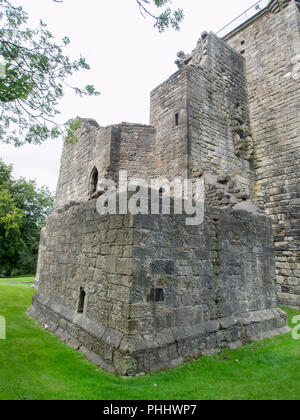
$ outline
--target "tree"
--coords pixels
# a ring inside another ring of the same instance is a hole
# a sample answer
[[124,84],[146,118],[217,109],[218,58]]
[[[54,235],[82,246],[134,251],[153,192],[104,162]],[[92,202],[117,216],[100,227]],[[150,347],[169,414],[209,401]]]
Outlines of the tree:
[[29,273],[35,272],[37,260],[40,231],[44,227],[46,218],[51,212],[53,208],[54,198],[50,192],[46,187],[37,188],[35,181],[28,181],[23,178],[16,180],[12,179],[12,167],[7,165],[0,159],[0,274],[11,275]]
[[[158,15],[151,11],[151,6],[155,6],[158,8],[171,4],[173,2],[170,0],[135,0],[138,5],[140,9],[141,13],[144,17],[149,16],[155,20],[154,28],[155,26],[160,32],[164,32],[165,29],[171,26],[176,30],[180,30],[180,24],[184,17],[183,10],[179,9],[177,10],[173,10],[169,7],[164,10],[163,12]],[[61,3],[64,1],[62,0],[53,0],[54,2]]]
[[64,54],[64,48],[71,42],[66,36],[59,44],[55,41],[53,36],[41,20],[38,29],[31,29],[26,26],[28,16],[22,7],[14,7],[9,0],[0,0],[0,19],[1,23],[0,36],[0,55],[5,63],[5,69],[0,72],[0,100],[1,104],[0,111],[0,140],[18,146],[28,142],[37,144],[49,138],[56,138],[67,133],[71,141],[73,132],[77,127],[75,122],[70,122],[63,126],[56,124],[55,118],[59,112],[56,106],[64,94],[66,86],[72,89],[80,96],[99,94],[92,85],[88,85],[84,88],[73,87],[67,84],[66,79],[77,71],[90,68],[85,59],[81,56],[78,60],[72,61]]
[[[73,89],[79,96],[100,95],[91,84],[83,88],[71,86],[67,83],[67,78],[77,71],[90,68],[85,59],[81,57],[73,62],[64,53],[64,48],[71,42],[66,36],[60,43],[56,42],[52,34],[47,28],[46,24],[41,21],[39,27],[35,29],[26,27],[28,16],[21,6],[13,6],[9,0],[0,0],[0,55],[5,63],[4,67],[0,62],[0,141],[13,144],[19,146],[25,143],[38,144],[49,138],[66,137],[67,141],[74,143],[77,139],[75,132],[82,127],[78,120],[73,120],[59,126],[56,122],[56,117],[59,112],[57,106],[67,87]],[[170,4],[172,0],[136,0],[143,17],[149,16],[155,21],[154,25],[162,33],[169,25],[179,31],[179,25],[183,18],[182,10],[173,10],[168,6],[157,16],[151,8],[161,8]],[[64,0],[52,0],[58,3]]]
[[18,258],[18,253],[21,252],[24,246],[21,236],[22,211],[16,207],[15,201],[10,193],[6,190],[0,190],[0,275],[10,274],[13,267],[14,263]]
[[163,12],[158,15],[151,11],[153,9],[149,9],[149,6],[156,6],[157,8],[161,8],[171,3],[171,0],[136,0],[137,3],[140,9],[141,13],[144,17],[149,16],[155,20],[154,27],[158,28],[159,32],[163,33],[165,29],[171,26],[176,30],[180,30],[180,24],[184,17],[183,11],[180,9],[176,10],[172,10],[170,7],[166,8]]

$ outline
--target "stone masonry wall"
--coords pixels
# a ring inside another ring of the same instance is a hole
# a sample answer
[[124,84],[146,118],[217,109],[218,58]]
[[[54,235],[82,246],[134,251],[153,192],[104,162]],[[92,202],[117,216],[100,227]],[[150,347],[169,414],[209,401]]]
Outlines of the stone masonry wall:
[[177,176],[187,177],[187,162],[188,158],[187,141],[187,79],[186,70],[177,72],[173,75],[165,82],[151,92],[150,120],[150,124],[156,128],[156,141],[155,145],[157,177],[161,176],[172,179]]
[[271,227],[266,217],[253,216],[246,212],[229,212],[207,209],[205,222],[202,226],[186,227],[184,216],[100,216],[96,210],[96,199],[85,203],[73,206],[64,212],[56,212],[48,219],[44,237],[47,245],[41,249],[39,283],[39,288],[29,312],[49,329],[69,344],[80,350],[95,363],[103,368],[126,375],[173,366],[186,359],[217,351],[228,346],[237,347],[247,342],[287,331],[285,314],[277,309],[277,303]]
[[115,181],[118,181],[119,170],[127,170],[129,178],[141,178],[147,180],[147,181],[156,177],[156,170],[155,137],[156,131],[154,127],[136,124],[123,123],[115,127],[116,132],[113,138],[112,145],[110,168],[109,166],[108,176]]
[[90,179],[93,168],[97,169],[99,173],[99,180],[103,178],[109,178],[118,183],[119,173],[120,170],[128,170],[128,177],[142,178],[147,180],[155,177],[156,173],[155,162],[155,128],[150,126],[137,124],[122,123],[104,128],[100,127],[95,127],[96,122],[92,120],[81,120],[83,124],[83,129],[79,136],[79,141],[75,144],[65,144],[63,149],[60,172],[56,195],[56,201],[55,208],[61,208],[65,206],[69,206],[72,201],[82,202],[86,201],[90,198],[89,191],[89,187]]
[[272,218],[275,241],[278,290],[281,303],[293,306],[300,307],[300,141],[300,21],[299,4],[293,0],[285,2],[285,8],[275,9],[275,14],[266,9],[241,27],[225,37],[225,41],[245,57],[246,61],[248,86],[251,117],[251,124],[255,146],[256,186],[256,192],[257,202],[265,207],[266,212]]
[[100,176],[104,177],[110,164],[111,142],[113,127],[102,128],[98,126],[92,125],[88,123],[84,123],[83,130],[80,136],[80,141],[75,144],[64,144],[61,160],[61,164],[59,178],[56,193],[55,209],[69,204],[72,201],[86,201],[89,197],[89,180],[93,167],[97,167]]
[[129,177],[141,177],[147,181],[160,177],[166,177],[172,180],[177,176],[191,178],[195,171],[203,170],[218,174],[224,173],[230,176],[236,187],[249,192],[254,181],[252,164],[253,148],[249,122],[249,115],[244,63],[244,58],[211,33],[207,34],[198,45],[193,55],[193,64],[182,68],[151,93],[151,113],[150,118],[151,126],[125,123],[104,128],[99,128],[94,121],[83,120],[84,130],[80,135],[80,141],[74,145],[65,145],[62,157],[61,169],[57,192],[56,208],[68,205],[71,200],[86,201],[89,197],[89,182],[93,166],[99,170],[99,178],[106,177],[118,181],[119,170],[127,170]]
[[[187,67],[188,81],[188,146],[192,169],[199,168],[218,174],[225,173],[233,179],[239,187],[249,193],[254,182],[253,159],[253,148],[250,127],[250,121],[246,83],[245,66],[245,59],[238,54],[213,34],[204,36],[192,55],[194,64]],[[198,53],[200,57],[196,60]]]
[[[190,227],[185,226],[185,216],[135,216],[134,221],[134,243],[139,245],[133,247],[134,266],[132,292],[132,312],[137,310],[143,320],[139,332],[154,332],[158,326],[166,328],[187,323],[197,323],[230,316],[242,312],[261,310],[268,308],[276,308],[277,304],[276,291],[274,287],[275,277],[274,257],[272,249],[272,237],[270,225],[266,217],[254,217],[246,212],[229,212],[206,209],[206,217],[203,225]],[[145,289],[160,288],[165,289],[165,299],[156,315],[158,319],[153,319],[152,304],[145,302]]]
[[51,300],[70,309],[76,314],[80,287],[86,292],[86,306],[84,311],[92,321],[96,322],[104,327],[116,328],[121,331],[128,332],[123,317],[124,305],[128,304],[131,269],[131,254],[132,230],[125,225],[125,216],[115,216],[100,217],[96,211],[95,200],[76,206],[63,213],[55,213],[47,220],[46,235],[47,246],[42,250],[39,284],[39,293]]

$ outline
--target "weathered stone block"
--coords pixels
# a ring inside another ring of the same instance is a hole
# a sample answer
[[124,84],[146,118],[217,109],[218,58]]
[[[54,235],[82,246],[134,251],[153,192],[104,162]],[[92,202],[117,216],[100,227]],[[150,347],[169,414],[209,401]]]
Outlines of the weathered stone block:
[[130,275],[132,274],[132,270],[133,260],[129,258],[118,258],[117,261],[117,270],[118,274],[125,275]]

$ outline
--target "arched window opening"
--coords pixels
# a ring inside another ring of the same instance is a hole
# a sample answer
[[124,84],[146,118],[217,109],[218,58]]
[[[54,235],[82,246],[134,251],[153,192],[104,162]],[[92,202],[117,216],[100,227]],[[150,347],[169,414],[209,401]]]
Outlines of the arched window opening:
[[97,192],[98,182],[99,176],[97,168],[94,167],[92,171],[90,179],[90,183],[89,194],[92,195]]

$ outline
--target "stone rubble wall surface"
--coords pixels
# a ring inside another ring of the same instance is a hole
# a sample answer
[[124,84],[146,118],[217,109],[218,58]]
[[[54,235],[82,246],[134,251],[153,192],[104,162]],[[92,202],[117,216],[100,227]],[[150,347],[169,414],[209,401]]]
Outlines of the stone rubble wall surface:
[[266,213],[272,218],[276,253],[276,262],[278,289],[280,303],[300,308],[300,146],[300,18],[299,5],[293,0],[285,3],[285,8],[271,12],[267,10],[262,13],[248,25],[242,27],[225,37],[225,41],[237,51],[242,53],[246,60],[247,76],[252,130],[255,147],[256,195],[257,203],[265,208]]
[[192,169],[197,168],[217,174],[225,173],[233,179],[241,189],[249,193],[254,182],[253,149],[251,134],[244,58],[213,34],[209,34],[202,42],[203,46],[197,47],[193,54],[197,56],[198,48],[203,53],[197,64],[187,66],[188,80],[188,145]]
[[[48,219],[44,236],[47,246],[41,250],[41,262],[38,290],[29,313],[66,342],[83,353],[102,368],[125,375],[174,366],[185,360],[221,350],[226,347],[236,347],[256,339],[286,332],[286,315],[277,308],[271,225],[265,216],[254,216],[245,211],[234,212],[207,208],[205,221],[202,226],[185,226],[185,217],[172,215],[159,217],[152,215],[124,216],[100,216],[96,209],[96,199],[56,213]],[[82,288],[86,294],[83,313],[78,313],[79,298]],[[156,302],[153,291],[161,290],[163,298]]]

